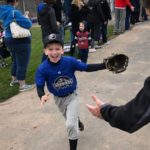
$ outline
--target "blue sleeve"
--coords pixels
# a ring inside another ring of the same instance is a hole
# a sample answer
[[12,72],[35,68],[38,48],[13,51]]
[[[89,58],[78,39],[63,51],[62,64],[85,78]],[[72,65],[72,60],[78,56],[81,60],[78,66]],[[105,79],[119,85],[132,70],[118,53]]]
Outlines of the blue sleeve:
[[73,58],[72,60],[74,71],[78,70],[79,71],[86,71],[87,67],[87,64],[77,60],[78,59]]
[[36,73],[36,75],[35,80],[37,88],[43,88],[45,86],[46,78],[45,74],[44,73],[42,67],[39,67]]
[[37,12],[40,13],[44,7],[45,3],[43,2],[39,3],[39,4],[37,8]]
[[24,16],[20,11],[16,10],[15,9],[15,13],[14,17],[16,21],[20,26],[28,29],[31,28],[32,24],[31,20],[25,17]]

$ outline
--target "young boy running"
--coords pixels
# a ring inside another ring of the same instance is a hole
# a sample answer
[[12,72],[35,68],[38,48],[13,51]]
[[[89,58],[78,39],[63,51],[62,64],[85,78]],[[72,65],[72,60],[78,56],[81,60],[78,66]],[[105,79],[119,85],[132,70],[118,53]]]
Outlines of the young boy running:
[[48,57],[38,68],[36,75],[36,83],[38,95],[40,98],[42,103],[46,102],[48,100],[48,96],[44,91],[45,82],[47,85],[48,91],[54,95],[54,98],[55,102],[66,121],[66,127],[67,129],[70,146],[70,150],[76,150],[77,148],[78,135],[79,123],[79,100],[78,95],[76,90],[77,88],[77,81],[75,75],[75,71],[84,71],[89,72],[101,70],[106,68],[104,64],[105,63],[99,64],[86,64],[82,62],[81,62],[74,58],[69,56],[62,56],[64,53],[63,46],[63,42],[61,41],[61,37],[57,34],[49,34],[51,35],[47,36],[44,42],[44,49],[45,53]]

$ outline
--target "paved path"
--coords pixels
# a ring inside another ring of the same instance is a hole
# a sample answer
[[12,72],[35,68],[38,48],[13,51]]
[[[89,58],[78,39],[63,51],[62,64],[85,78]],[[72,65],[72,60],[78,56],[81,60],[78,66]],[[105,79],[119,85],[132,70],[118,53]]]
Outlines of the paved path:
[[[92,73],[82,73],[78,72],[77,75],[79,88],[80,102],[80,118],[85,124],[85,132],[80,133],[78,150],[150,150],[150,125],[148,125],[137,132],[133,134],[129,134],[109,126],[105,121],[94,118],[87,110],[85,107],[85,103],[93,103],[90,97],[93,93],[106,102],[110,102],[116,105],[121,105],[132,99],[142,86],[144,80],[150,73],[150,22],[141,24],[137,25],[132,30],[121,35],[111,41],[110,45],[104,46],[95,53],[90,53],[89,59],[89,63],[95,63],[102,62],[103,58],[107,57],[112,53],[124,53],[129,56],[130,60],[128,68],[126,72],[116,75],[106,70]],[[41,107],[35,89],[30,92],[21,93],[13,97],[4,103],[0,103],[0,150],[68,150],[68,144],[67,135],[65,127],[65,121],[57,109],[51,96],[51,100],[43,107]]]

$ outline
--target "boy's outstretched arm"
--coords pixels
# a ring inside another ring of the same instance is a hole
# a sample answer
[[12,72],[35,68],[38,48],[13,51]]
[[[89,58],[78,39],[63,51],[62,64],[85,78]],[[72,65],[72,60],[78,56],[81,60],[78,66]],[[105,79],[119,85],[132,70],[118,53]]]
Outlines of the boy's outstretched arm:
[[100,63],[102,64],[87,64],[87,67],[86,72],[91,72],[101,70],[106,69],[106,67],[104,63]]

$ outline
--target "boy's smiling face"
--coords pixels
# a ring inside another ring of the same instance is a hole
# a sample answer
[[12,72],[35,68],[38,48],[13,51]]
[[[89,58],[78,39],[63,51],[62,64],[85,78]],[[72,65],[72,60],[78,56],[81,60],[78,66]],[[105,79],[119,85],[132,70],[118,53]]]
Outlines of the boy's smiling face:
[[58,61],[62,58],[61,57],[64,53],[64,51],[62,45],[58,43],[50,43],[52,44],[48,44],[46,48],[44,49],[45,53],[45,55],[47,55],[51,62],[55,63],[60,62]]

